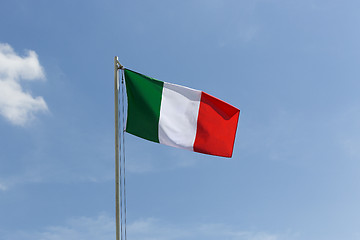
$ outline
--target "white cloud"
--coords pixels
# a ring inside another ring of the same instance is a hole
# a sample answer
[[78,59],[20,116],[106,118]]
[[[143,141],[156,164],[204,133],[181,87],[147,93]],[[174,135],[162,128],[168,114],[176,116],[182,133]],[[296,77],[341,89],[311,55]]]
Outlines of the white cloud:
[[222,224],[200,224],[188,226],[168,224],[156,219],[149,218],[147,219],[137,221],[128,226],[129,238],[136,240],[172,240],[179,239],[197,240],[202,239],[210,240],[215,239],[242,240],[287,240],[296,239],[296,234],[287,233],[285,234],[273,234],[264,232],[246,231],[240,230],[234,226]]
[[7,190],[7,186],[3,183],[0,182],[0,191],[6,191]]
[[340,110],[338,110],[336,115],[333,118],[329,125],[329,128],[334,129],[335,134],[334,138],[339,145],[341,150],[341,154],[343,157],[342,161],[347,158],[354,159],[360,159],[360,151],[359,147],[360,141],[360,129],[359,125],[360,117],[360,107],[352,103]]
[[[239,230],[233,226],[228,226],[224,224],[209,224],[185,225],[173,225],[154,218],[138,220],[133,222],[127,226],[127,237],[132,240],[178,240],[182,239],[193,240],[210,240],[214,239],[241,240],[289,240],[298,239],[296,234],[291,233],[279,234],[270,234],[265,232],[245,231]],[[60,240],[64,239],[71,240],[84,240],[113,239],[115,236],[115,227],[114,218],[105,214],[101,214],[96,218],[84,217],[75,218],[68,221],[62,226],[53,226],[45,228],[43,231],[37,231],[27,232],[21,231],[10,234],[3,231],[4,240],[16,240],[20,239],[33,240]]]
[[22,239],[31,240],[64,240],[62,239],[71,240],[88,240],[109,239],[113,239],[115,234],[114,233],[115,225],[114,220],[106,215],[102,214],[95,218],[81,217],[68,220],[65,225],[61,226],[51,226],[46,228],[42,231],[28,231],[30,232],[21,231],[14,233],[7,233],[3,231],[4,240],[18,240]]
[[16,185],[27,183],[31,183],[40,182],[42,181],[42,179],[36,170],[32,172],[29,171],[25,173],[26,174],[15,176],[5,177],[1,177],[0,180],[0,192],[2,191],[4,192],[12,188]]
[[24,57],[17,55],[11,46],[7,44],[0,43],[0,115],[1,115],[13,124],[23,126],[34,118],[34,112],[44,112],[48,110],[47,104],[42,97],[34,97],[28,92],[24,91],[19,81],[28,81],[45,80],[45,75],[43,69],[38,60],[37,54],[33,51],[29,50]]

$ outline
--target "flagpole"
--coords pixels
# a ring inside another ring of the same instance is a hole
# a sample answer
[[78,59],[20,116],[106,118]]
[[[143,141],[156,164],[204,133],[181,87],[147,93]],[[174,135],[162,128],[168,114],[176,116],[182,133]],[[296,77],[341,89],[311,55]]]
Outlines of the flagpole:
[[114,91],[115,119],[115,194],[116,224],[116,240],[120,240],[120,211],[119,207],[120,203],[119,194],[119,140],[119,106],[118,89],[119,91],[118,73],[119,67],[118,62],[118,58],[116,55],[114,58]]

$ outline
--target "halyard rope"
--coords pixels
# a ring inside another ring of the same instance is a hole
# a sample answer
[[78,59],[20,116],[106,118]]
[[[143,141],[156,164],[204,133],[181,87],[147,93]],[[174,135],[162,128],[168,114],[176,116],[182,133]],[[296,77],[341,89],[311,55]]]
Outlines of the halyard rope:
[[124,71],[122,68],[122,79],[121,83],[122,95],[122,144],[123,148],[122,146],[123,172],[123,190],[124,200],[123,198],[124,206],[124,232],[125,240],[127,240],[126,224],[127,222],[126,214],[127,210],[126,193],[126,175],[125,152],[125,107],[125,96],[124,75]]

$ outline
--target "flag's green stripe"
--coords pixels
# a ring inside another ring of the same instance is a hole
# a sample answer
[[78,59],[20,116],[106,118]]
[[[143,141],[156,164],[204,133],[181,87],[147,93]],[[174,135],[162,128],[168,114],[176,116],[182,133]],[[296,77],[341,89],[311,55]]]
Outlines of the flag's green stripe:
[[128,107],[126,131],[132,134],[145,139],[156,142],[159,142],[158,133],[158,125],[160,114],[160,109],[162,94],[163,82],[146,76],[127,69],[125,69],[125,74],[126,88],[128,100]]

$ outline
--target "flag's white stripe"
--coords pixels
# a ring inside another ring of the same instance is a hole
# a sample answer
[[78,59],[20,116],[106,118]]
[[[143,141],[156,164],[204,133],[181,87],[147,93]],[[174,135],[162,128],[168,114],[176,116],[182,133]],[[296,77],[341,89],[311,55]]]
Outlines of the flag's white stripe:
[[187,149],[192,151],[196,135],[198,114],[200,105],[201,91],[169,83],[164,82],[160,111],[159,128],[159,139],[160,143],[175,147]]

